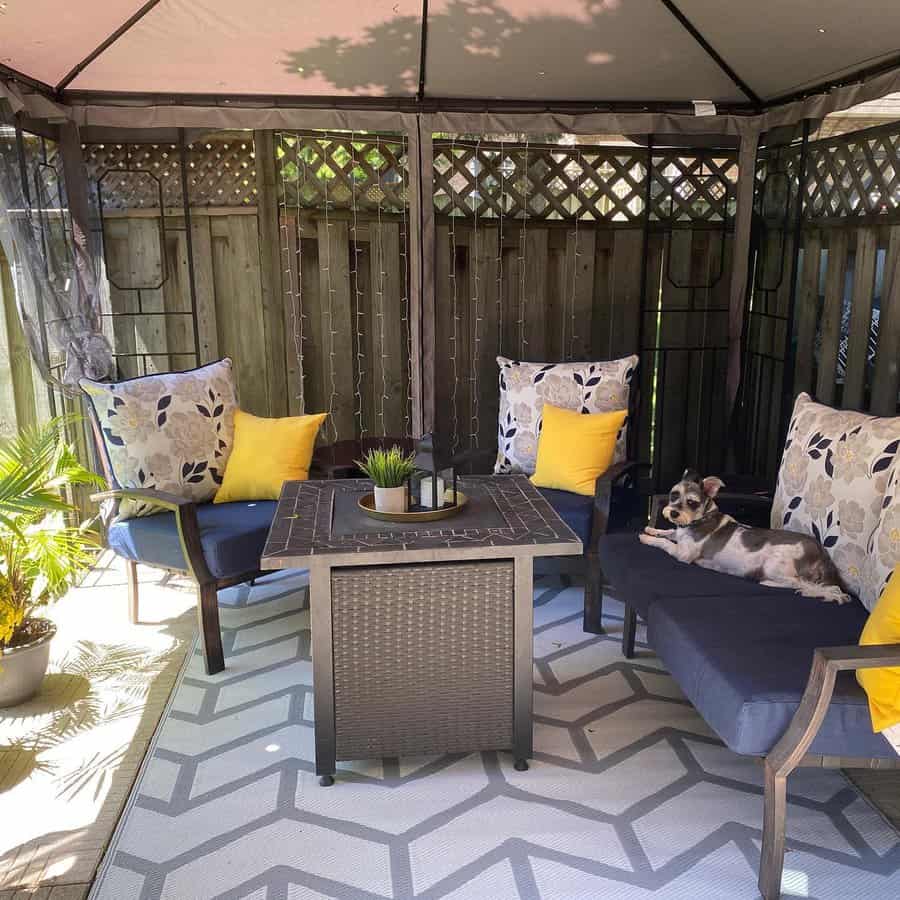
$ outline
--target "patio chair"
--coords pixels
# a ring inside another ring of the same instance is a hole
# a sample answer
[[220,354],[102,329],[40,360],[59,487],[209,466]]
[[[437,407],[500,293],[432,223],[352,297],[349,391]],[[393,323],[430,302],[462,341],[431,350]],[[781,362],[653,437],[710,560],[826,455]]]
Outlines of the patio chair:
[[[637,615],[647,623],[647,640],[701,716],[731,750],[742,755],[761,757],[764,763],[764,810],[759,887],[764,900],[776,900],[780,895],[785,848],[786,780],[798,766],[897,768],[900,763],[892,746],[873,729],[867,697],[854,675],[860,668],[900,666],[900,645],[859,645],[861,631],[894,565],[900,564],[886,536],[891,530],[896,481],[878,479],[878,472],[891,471],[900,443],[900,419],[876,419],[856,412],[831,410],[802,395],[797,399],[774,496],[752,491],[715,497],[721,509],[748,524],[790,528],[817,537],[831,553],[846,588],[859,597],[842,606],[695,565],[685,565],[659,549],[639,542],[636,534],[619,534],[600,541],[601,560],[625,605],[623,654],[633,658]],[[849,464],[831,452],[832,446],[857,438]],[[668,494],[653,499],[650,524],[666,527],[660,516]]]
[[[602,622],[603,574],[598,553],[598,544],[603,536],[629,529],[644,512],[637,481],[641,472],[650,466],[634,458],[638,432],[634,425],[640,405],[638,356],[596,365],[603,366],[621,363],[632,367],[624,382],[629,385],[628,398],[628,423],[625,460],[614,463],[596,480],[594,494],[590,496],[549,488],[537,488],[551,506],[581,540],[584,550],[582,557],[566,557],[552,561],[557,570],[583,576],[585,581],[583,627],[585,633],[604,634]],[[540,560],[541,565],[546,566],[549,560]],[[550,365],[535,364],[547,369]]]
[[107,546],[125,561],[128,586],[128,612],[131,623],[138,622],[139,594],[137,564],[186,575],[197,584],[199,629],[207,674],[214,674],[225,669],[217,597],[219,589],[252,581],[263,574],[258,565],[276,507],[275,501],[238,502],[229,503],[197,502],[162,490],[121,486],[116,479],[102,434],[100,421],[92,402],[86,402],[99,460],[110,489],[92,496],[96,502],[128,502],[144,504],[159,511],[153,514],[112,521],[107,533]]

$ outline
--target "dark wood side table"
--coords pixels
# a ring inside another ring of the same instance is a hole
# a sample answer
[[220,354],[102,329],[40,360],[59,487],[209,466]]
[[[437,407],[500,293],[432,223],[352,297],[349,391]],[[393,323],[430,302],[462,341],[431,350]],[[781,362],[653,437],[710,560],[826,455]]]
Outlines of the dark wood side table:
[[470,499],[465,509],[453,518],[420,525],[398,525],[372,520],[358,509],[359,495],[371,491],[371,482],[359,478],[285,483],[261,561],[264,569],[309,568],[315,717],[316,771],[324,787],[333,783],[337,760],[492,749],[512,750],[518,769],[525,769],[533,747],[533,558],[581,554],[581,542],[524,476],[465,476],[459,487]]

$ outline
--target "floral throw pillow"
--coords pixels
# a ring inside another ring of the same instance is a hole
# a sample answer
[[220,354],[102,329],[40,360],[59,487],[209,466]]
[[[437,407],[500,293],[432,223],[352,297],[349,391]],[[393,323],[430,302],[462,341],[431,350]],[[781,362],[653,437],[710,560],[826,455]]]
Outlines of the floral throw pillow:
[[[628,409],[631,382],[638,363],[638,356],[631,356],[607,362],[561,363],[539,363],[515,361],[498,356],[500,399],[498,429],[498,452],[495,473],[521,473],[533,475],[535,468],[542,409],[545,402],[560,408],[588,413],[597,413]],[[627,419],[617,438],[613,462],[625,460]]]
[[869,541],[867,557],[863,576],[865,595],[863,599],[870,610],[881,595],[896,567],[900,565],[900,456],[891,470],[882,504],[878,524]]
[[816,403],[805,392],[797,397],[788,431],[776,487],[771,520],[771,526],[813,535],[825,547],[837,567],[848,590],[857,595],[868,609],[873,607],[883,585],[868,558],[882,513],[889,480],[900,454],[900,418],[879,418],[852,411],[838,410]]
[[[121,487],[154,488],[198,502],[211,501],[219,486],[232,448],[236,394],[231,360],[227,358],[191,371],[144,376],[117,383],[104,383],[82,379],[80,384],[90,400],[97,418],[113,475]],[[123,500],[116,515],[118,520],[159,512],[159,507]]]

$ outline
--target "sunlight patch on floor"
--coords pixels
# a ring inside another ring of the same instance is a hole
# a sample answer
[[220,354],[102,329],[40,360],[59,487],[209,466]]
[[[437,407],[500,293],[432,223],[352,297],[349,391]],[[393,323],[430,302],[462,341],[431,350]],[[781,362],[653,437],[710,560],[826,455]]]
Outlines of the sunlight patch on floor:
[[195,590],[185,578],[140,568],[140,624],[131,626],[127,618],[127,597],[124,565],[106,552],[83,582],[48,613],[58,626],[49,671],[39,695],[16,708],[0,710],[0,822],[0,891],[40,885],[84,885],[85,891],[117,820],[174,683],[195,630]]

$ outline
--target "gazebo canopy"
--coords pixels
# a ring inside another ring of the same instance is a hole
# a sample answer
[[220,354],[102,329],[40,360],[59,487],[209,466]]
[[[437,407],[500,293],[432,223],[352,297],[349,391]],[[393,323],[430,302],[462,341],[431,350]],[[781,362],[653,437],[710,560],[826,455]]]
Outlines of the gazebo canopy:
[[5,0],[0,6],[0,64],[10,73],[53,90],[60,99],[116,94],[185,97],[276,97],[331,98],[343,104],[390,99],[403,103],[448,99],[462,100],[672,104],[709,99],[724,107],[756,109],[900,65],[900,5],[894,0],[868,0],[864,8],[844,0],[731,0],[436,0],[369,0],[365,3],[341,4],[324,0],[267,0],[263,4],[236,0],[94,0]]

